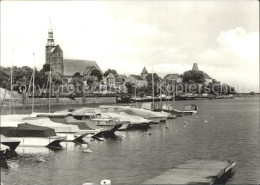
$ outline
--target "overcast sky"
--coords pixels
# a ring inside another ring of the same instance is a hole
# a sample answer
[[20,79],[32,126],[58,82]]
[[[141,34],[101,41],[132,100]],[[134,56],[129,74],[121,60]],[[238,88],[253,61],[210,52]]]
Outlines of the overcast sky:
[[60,45],[64,53],[64,58],[73,59],[95,60],[104,72],[108,68],[116,69],[120,74],[139,74],[145,65],[150,73],[153,65],[153,71],[163,76],[169,73],[181,73],[192,68],[192,63],[197,62],[200,68],[213,78],[237,87],[241,84],[244,90],[247,86],[251,90],[259,92],[259,1],[239,1],[233,0],[225,1],[205,0],[197,1],[190,1],[60,1],[43,1],[1,2],[1,66],[11,66],[13,48],[13,64],[19,66],[27,65],[33,67],[33,53],[36,52],[36,66],[39,70],[45,62],[45,48],[49,23],[49,17],[51,17],[55,43]]

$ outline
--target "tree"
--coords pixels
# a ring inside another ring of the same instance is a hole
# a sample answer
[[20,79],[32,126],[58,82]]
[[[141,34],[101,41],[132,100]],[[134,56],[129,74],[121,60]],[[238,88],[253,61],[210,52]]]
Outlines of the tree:
[[133,84],[130,82],[126,82],[125,85],[127,88],[129,94],[134,94],[135,92],[135,88],[134,84]]
[[95,77],[93,76],[88,76],[83,78],[84,80],[85,82],[86,80],[87,85],[92,85],[95,80]]
[[[145,89],[146,93],[152,95],[153,93],[152,91],[153,87],[152,89],[152,84],[154,84],[154,95],[156,95],[160,93],[159,88],[159,86],[161,79],[156,73],[153,73],[153,76],[152,73],[149,73],[146,78],[147,84],[147,88]],[[153,77],[153,81],[152,83],[152,79]]]
[[183,77],[183,82],[186,83],[184,82],[189,83],[204,83],[206,81],[205,78],[205,74],[201,71],[195,71],[192,70],[184,72]]
[[90,75],[93,76],[97,77],[97,78],[99,82],[102,78],[102,75],[100,71],[97,69],[93,69],[95,70],[92,70]]
[[118,77],[118,74],[116,70],[112,69],[108,69],[104,74],[105,77],[107,77],[109,73],[111,73],[116,77]]
[[73,77],[72,80],[72,84],[74,85],[75,89],[75,94],[80,95],[78,94],[82,94],[83,90],[82,92],[83,86],[83,77],[81,75],[77,75],[80,73],[76,72]]
[[41,71],[45,72],[49,72],[51,70],[52,72],[51,66],[50,68],[50,64],[44,64],[42,70]]
[[82,75],[78,72],[77,72],[72,76],[77,77],[81,77]]
[[9,75],[7,71],[3,68],[1,66],[0,71],[0,77],[1,75],[0,82],[0,87],[10,90],[9,79]]

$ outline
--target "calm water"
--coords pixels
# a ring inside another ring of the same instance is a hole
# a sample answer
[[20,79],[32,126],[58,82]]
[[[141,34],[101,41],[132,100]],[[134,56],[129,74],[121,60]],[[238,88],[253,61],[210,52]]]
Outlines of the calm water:
[[[9,160],[1,164],[1,180],[7,184],[82,184],[86,182],[93,182],[97,183],[104,179],[110,179],[113,184],[120,184],[125,183],[138,184],[149,178],[153,177],[172,167],[176,166],[181,163],[191,158],[228,160],[232,160],[237,162],[232,176],[227,183],[232,184],[256,184],[260,183],[259,137],[259,97],[254,98],[239,98],[232,100],[213,100],[181,101],[175,102],[176,108],[182,109],[185,104],[194,103],[198,105],[199,109],[199,113],[197,117],[193,116],[189,116],[172,120],[168,120],[166,124],[155,125],[150,129],[151,135],[144,131],[137,131],[117,132],[118,139],[109,139],[104,142],[94,142],[90,144],[91,153],[83,153],[83,149],[79,146],[72,144],[64,150],[58,151],[52,151],[46,148],[36,148],[32,149],[24,148],[19,148],[18,151],[19,156],[15,159]],[[54,109],[64,109],[64,107],[57,107]],[[17,110],[18,113],[24,110]]]

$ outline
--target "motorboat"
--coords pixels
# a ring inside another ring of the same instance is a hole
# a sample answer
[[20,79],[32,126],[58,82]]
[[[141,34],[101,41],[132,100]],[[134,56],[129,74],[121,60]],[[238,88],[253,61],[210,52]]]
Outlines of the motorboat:
[[146,129],[150,128],[150,127],[152,121],[141,117],[139,116],[134,115],[130,115],[124,112],[122,112],[118,113],[122,116],[122,115],[127,117],[129,119],[130,123],[127,129]]
[[171,105],[167,105],[163,104],[162,106],[162,110],[165,112],[171,113],[172,115],[176,115],[178,117],[183,116],[184,113],[182,113],[184,112],[173,108],[173,106]]
[[91,138],[91,137],[96,135],[99,131],[100,130],[80,130],[78,126],[76,125],[68,124],[64,124],[51,121],[48,117],[37,117],[33,118],[25,118],[22,120],[23,122],[38,126],[42,126],[47,127],[54,129],[57,135],[60,136],[66,137],[66,141],[72,141],[81,143],[83,138],[87,137]]
[[184,108],[184,112],[183,110],[184,115],[197,115],[198,111],[198,107],[197,106],[193,104],[188,104],[190,105],[185,105]]
[[90,128],[94,129],[98,129],[102,131],[104,131],[99,134],[102,136],[107,137],[114,136],[115,131],[116,131],[123,125],[115,120],[116,119],[110,118],[106,118],[96,117],[93,115],[89,121],[87,123]]
[[122,112],[114,113],[115,112],[111,113],[103,113],[102,112],[101,117],[106,118],[112,118],[120,120],[121,123],[123,124],[122,127],[119,128],[119,130],[138,129],[146,129],[150,127],[150,125],[151,121],[138,116],[130,115],[126,113]]
[[150,123],[158,124],[160,122],[166,121],[167,117],[164,115],[149,110],[141,109],[129,106],[111,106],[101,105],[99,107],[102,113],[103,112],[121,112],[128,113],[126,114],[133,116],[131,115],[137,116],[150,120]]
[[48,128],[49,127],[38,126],[30,124],[25,123],[5,122],[1,122],[1,126],[0,133],[9,139],[11,139],[20,141],[20,146],[41,146],[46,147],[61,148],[61,147],[60,143],[65,140],[65,137],[57,136],[54,129]]
[[157,124],[161,122],[165,122],[167,120],[167,116],[166,115],[159,112],[155,112],[148,110],[138,108],[130,107],[132,108],[126,107],[121,106],[119,110],[119,111],[127,113],[127,114],[140,116],[146,119],[151,120],[152,123]]
[[146,103],[142,103],[141,106],[142,109],[148,110],[161,113],[161,114],[165,116],[169,119],[175,119],[176,117],[176,115],[175,114],[171,114],[171,112],[168,112],[161,108],[160,109],[158,104],[154,104],[153,102],[144,102]]
[[184,110],[182,111],[175,109],[174,109],[172,105],[168,106],[169,107],[163,106],[163,110],[167,112],[169,112],[173,114],[176,114],[177,116],[190,115],[196,115],[198,112],[198,108],[197,106],[193,104],[188,104],[190,105],[185,105],[184,108]]
[[94,115],[97,116],[95,115],[100,115],[101,113],[99,109],[95,108],[82,108],[77,110],[76,110],[72,112],[72,114],[75,119],[80,119],[78,120],[85,119],[90,119],[90,117]]
[[99,132],[95,134],[94,138],[99,137],[106,137],[113,136],[115,132],[116,131],[123,125],[119,123],[118,123],[113,119],[112,118],[106,119],[98,117],[98,118],[93,115],[93,116],[90,117],[92,118],[80,120],[75,119],[73,116],[69,116],[65,118],[65,120],[67,124],[76,125],[78,126],[80,130],[84,130],[86,129],[90,131],[97,131]]
[[0,137],[0,143],[9,147],[10,147],[11,150],[15,150],[20,143],[20,141],[18,140],[16,140],[8,138],[1,134]]

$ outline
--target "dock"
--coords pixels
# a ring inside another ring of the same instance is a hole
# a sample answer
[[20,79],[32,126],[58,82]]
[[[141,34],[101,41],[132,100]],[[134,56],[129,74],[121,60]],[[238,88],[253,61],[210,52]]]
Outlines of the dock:
[[218,181],[224,176],[231,172],[232,167],[235,166],[235,162],[227,161],[205,160],[189,160],[181,164],[176,167],[166,171],[162,174],[146,181],[142,183],[145,184],[213,184]]

